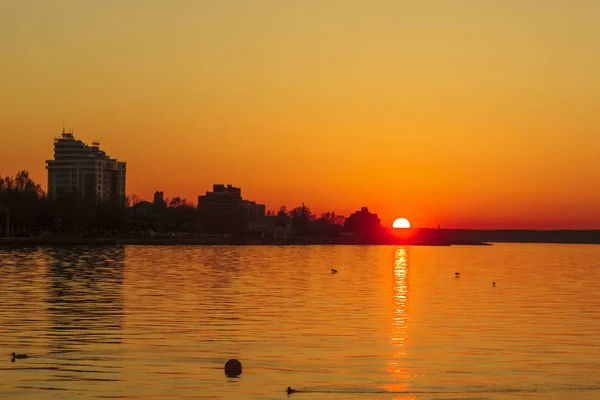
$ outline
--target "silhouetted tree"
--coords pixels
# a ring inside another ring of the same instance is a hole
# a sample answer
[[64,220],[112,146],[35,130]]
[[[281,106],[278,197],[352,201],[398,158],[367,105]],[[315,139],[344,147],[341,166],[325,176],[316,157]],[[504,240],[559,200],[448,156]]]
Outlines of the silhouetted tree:
[[26,232],[30,233],[35,226],[37,221],[41,217],[42,203],[46,201],[45,194],[40,185],[35,183],[31,178],[27,170],[20,170],[14,178],[9,176],[0,179],[0,204],[3,204],[9,211],[12,230],[17,233]]
[[323,237],[336,237],[341,236],[344,221],[344,217],[336,215],[334,212],[325,212],[327,213],[322,213],[320,217],[313,222],[314,228],[313,230],[315,235]]
[[302,206],[295,208],[288,213],[290,217],[292,222],[292,229],[294,233],[300,236],[305,236],[309,234],[309,223],[316,218],[309,208],[302,204]]
[[131,195],[126,197],[126,205],[129,207],[133,207],[140,203],[141,200],[139,196],[135,194],[133,194]]
[[280,217],[284,217],[288,215],[288,212],[286,206],[281,206],[277,213],[277,216]]
[[161,230],[165,232],[192,232],[198,220],[197,216],[197,212],[194,206],[188,204],[187,200],[178,196],[168,201],[168,208],[162,209],[159,204],[156,209],[159,214],[159,223],[162,228]]
[[177,208],[188,205],[187,204],[187,200],[180,198],[182,197],[177,196],[169,201],[169,208]]
[[129,219],[125,207],[122,206],[113,202],[102,202],[95,207],[94,214],[89,224],[89,229],[98,230],[106,234],[111,231],[115,234],[115,231],[127,230],[129,226]]

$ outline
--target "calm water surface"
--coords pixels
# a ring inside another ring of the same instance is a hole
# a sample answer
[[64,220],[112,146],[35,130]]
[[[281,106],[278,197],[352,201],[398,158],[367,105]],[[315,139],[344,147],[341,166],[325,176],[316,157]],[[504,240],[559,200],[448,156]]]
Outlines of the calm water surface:
[[[600,246],[503,244],[490,247],[305,246],[301,247],[140,247],[0,249],[0,355],[0,397],[13,399],[54,398],[103,398],[286,399],[286,386],[305,391],[288,396],[292,399],[600,399]],[[224,377],[223,364],[229,358],[239,358],[245,367],[240,379]],[[10,362],[11,351],[29,354],[31,358]]]

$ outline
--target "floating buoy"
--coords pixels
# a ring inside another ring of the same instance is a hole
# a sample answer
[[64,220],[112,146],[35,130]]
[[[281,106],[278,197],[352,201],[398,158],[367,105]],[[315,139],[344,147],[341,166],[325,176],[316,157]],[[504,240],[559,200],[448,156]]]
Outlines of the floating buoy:
[[242,373],[242,365],[240,361],[236,359],[231,359],[226,362],[226,363],[224,367],[225,374],[230,377],[236,377],[241,375]]

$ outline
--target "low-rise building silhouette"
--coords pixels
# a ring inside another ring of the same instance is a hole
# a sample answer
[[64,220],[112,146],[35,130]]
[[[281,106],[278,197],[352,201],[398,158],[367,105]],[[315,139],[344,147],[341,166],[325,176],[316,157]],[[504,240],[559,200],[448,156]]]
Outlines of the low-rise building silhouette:
[[167,204],[164,198],[164,193],[161,191],[156,191],[154,195],[153,204],[155,208],[159,209],[163,209],[167,207]]
[[250,220],[259,219],[265,216],[265,206],[242,198],[241,189],[231,185],[213,184],[213,191],[207,191],[205,195],[198,196],[198,208],[202,224],[207,232],[216,233],[230,233],[245,228]]
[[154,204],[150,202],[146,201],[140,201],[140,202],[131,207],[131,215],[134,221],[135,222],[141,220],[147,220],[154,217],[156,213],[156,209]]
[[287,219],[279,219],[274,223],[273,230],[273,239],[278,240],[285,240],[290,238],[292,231],[292,225],[291,221],[288,217]]
[[380,237],[381,233],[381,221],[377,214],[370,213],[367,207],[362,207],[361,210],[353,213],[345,220],[344,227],[344,233],[351,235],[362,240],[374,240]]

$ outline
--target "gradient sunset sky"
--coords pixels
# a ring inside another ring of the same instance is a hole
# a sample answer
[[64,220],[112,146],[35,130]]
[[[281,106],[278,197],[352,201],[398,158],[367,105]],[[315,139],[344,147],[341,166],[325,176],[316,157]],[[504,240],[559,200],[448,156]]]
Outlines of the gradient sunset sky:
[[46,186],[45,160],[52,157],[53,140],[66,124],[83,141],[99,140],[108,154],[128,163],[128,192],[150,200],[155,190],[163,190],[168,198],[179,195],[193,202],[215,183],[230,183],[242,188],[243,197],[267,204],[269,209],[306,203],[316,213],[332,210],[345,215],[366,205],[389,226],[395,217],[407,217],[413,225],[464,228],[600,228],[600,1],[510,0],[495,1],[307,0],[173,0],[56,1],[8,0],[0,1],[0,174],[13,175],[20,169],[29,169],[35,180]]

